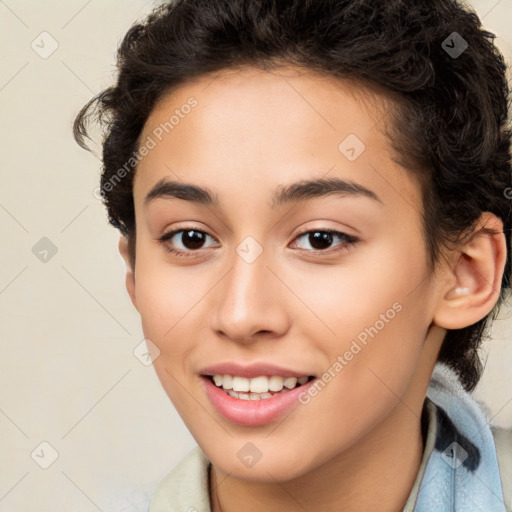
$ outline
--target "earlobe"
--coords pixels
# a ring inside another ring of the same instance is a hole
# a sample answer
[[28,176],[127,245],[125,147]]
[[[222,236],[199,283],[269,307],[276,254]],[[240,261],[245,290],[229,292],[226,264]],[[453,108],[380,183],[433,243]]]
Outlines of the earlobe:
[[119,246],[118,244],[119,251],[125,263],[126,267],[126,273],[125,282],[127,291],[134,306],[137,310],[136,296],[135,277],[135,273],[130,260],[128,240],[126,236],[121,235],[119,241]]
[[492,309],[499,298],[502,280],[507,254],[506,240],[503,231],[503,223],[499,218],[489,212],[484,212],[481,216],[472,236],[458,248],[459,255],[450,272],[450,278],[442,290],[434,316],[434,323],[446,329],[460,329],[476,323],[487,315]]

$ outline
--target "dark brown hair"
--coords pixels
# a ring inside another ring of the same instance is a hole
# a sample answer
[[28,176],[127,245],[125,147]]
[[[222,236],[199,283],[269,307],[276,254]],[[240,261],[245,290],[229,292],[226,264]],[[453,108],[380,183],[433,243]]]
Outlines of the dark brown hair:
[[[132,188],[140,134],[145,122],[158,100],[174,88],[205,74],[246,65],[267,69],[287,64],[328,76],[357,80],[382,91],[396,100],[396,107],[390,114],[393,128],[388,135],[402,162],[418,180],[421,186],[425,246],[432,270],[437,267],[443,248],[459,242],[471,231],[482,212],[490,211],[503,220],[508,249],[510,245],[511,172],[510,149],[511,133],[507,124],[509,95],[504,58],[494,44],[494,35],[484,30],[476,13],[454,0],[383,0],[177,0],[158,7],[144,20],[133,25],[125,36],[118,50],[118,74],[116,83],[97,95],[82,108],[75,121],[74,132],[77,141],[84,149],[89,119],[98,120],[104,129],[101,194],[108,213],[109,222],[128,237],[132,264],[135,260],[135,217]],[[495,318],[509,288],[510,256],[508,252],[499,300],[489,315],[469,327],[447,332],[439,357],[456,371],[465,389],[473,391],[483,371],[478,352],[489,318]]]

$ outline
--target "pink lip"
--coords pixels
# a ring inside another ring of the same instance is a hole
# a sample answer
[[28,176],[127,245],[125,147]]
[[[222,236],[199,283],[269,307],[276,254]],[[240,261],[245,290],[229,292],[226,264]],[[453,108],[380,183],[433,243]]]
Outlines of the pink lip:
[[217,374],[222,375],[226,375],[239,376],[247,378],[252,378],[260,376],[269,376],[294,377],[298,378],[304,376],[309,376],[313,374],[304,373],[281,367],[268,363],[259,363],[243,366],[233,362],[226,362],[209,366],[199,371],[200,375],[213,375]]
[[[207,377],[202,376],[202,380],[204,384],[207,395],[220,414],[227,420],[238,425],[248,427],[260,426],[276,420],[295,407],[300,403],[298,399],[299,395],[306,391],[310,386],[316,382],[316,378],[310,381],[305,384],[285,392],[277,394],[271,398],[256,400],[245,400],[232,397],[216,385]],[[231,374],[229,371],[225,374]],[[240,375],[238,372],[234,375]]]

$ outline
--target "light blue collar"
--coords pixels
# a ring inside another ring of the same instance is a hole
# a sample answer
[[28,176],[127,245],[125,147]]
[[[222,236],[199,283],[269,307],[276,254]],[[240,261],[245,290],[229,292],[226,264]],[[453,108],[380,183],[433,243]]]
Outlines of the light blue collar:
[[455,373],[447,365],[438,362],[434,370],[426,396],[437,406],[437,429],[435,445],[427,464],[413,512],[506,512],[494,440],[485,412],[485,406],[481,404],[469,393],[464,390]]

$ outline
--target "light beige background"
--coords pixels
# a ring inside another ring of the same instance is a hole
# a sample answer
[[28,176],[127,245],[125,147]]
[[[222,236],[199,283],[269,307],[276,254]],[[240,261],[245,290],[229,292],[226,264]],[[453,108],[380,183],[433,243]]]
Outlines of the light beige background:
[[[80,106],[112,81],[116,46],[130,25],[150,11],[156,2],[137,0],[24,1],[0,0],[0,112],[2,126],[0,144],[1,173],[0,206],[1,235],[0,295],[2,355],[0,377],[0,512],[144,510],[144,495],[196,444],[161,388],[151,366],[144,366],[132,353],[143,339],[139,318],[124,288],[124,265],[117,251],[118,233],[107,224],[104,208],[93,192],[99,183],[100,160],[80,149],[72,140],[71,123]],[[506,309],[493,330],[493,341],[484,346],[489,353],[484,379],[475,394],[488,404],[495,424],[512,427],[512,394],[510,373],[512,366],[512,310]],[[508,0],[476,0],[472,2],[486,27],[498,35],[497,43],[510,61],[512,57],[512,3]],[[57,254],[42,263],[31,250],[45,236],[57,247]],[[47,470],[39,465],[51,462],[52,448],[40,443],[47,441],[59,456]],[[55,52],[43,59],[31,46],[43,53],[58,43]]]

